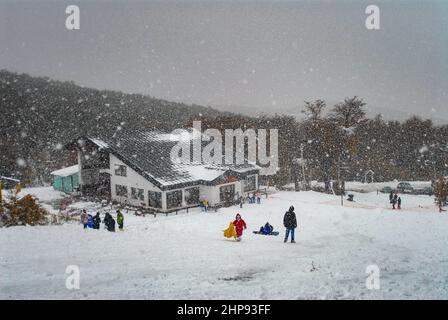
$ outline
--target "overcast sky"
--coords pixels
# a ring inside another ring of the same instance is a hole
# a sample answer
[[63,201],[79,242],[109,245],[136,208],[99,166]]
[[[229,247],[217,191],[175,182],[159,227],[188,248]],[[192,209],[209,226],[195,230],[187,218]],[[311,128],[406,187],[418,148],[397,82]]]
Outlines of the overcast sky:
[[[303,100],[322,98],[332,103],[354,95],[362,96],[370,107],[394,118],[413,113],[447,122],[448,114],[448,1],[260,1],[254,2],[230,1],[40,1],[0,0],[0,68],[63,80],[74,80],[77,84],[101,89],[105,88],[132,93],[142,93],[171,100],[208,105],[223,105],[242,106],[266,110],[291,110],[303,104]],[[65,28],[65,7],[70,4],[78,4],[81,14],[81,30],[70,31]],[[368,4],[377,4],[381,11],[380,30],[367,30],[365,26],[365,10]]]

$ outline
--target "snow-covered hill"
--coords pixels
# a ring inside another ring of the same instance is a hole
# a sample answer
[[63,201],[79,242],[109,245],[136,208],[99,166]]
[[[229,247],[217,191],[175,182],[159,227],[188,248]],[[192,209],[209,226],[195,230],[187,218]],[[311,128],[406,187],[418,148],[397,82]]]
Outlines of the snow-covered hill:
[[[372,193],[355,193],[355,203],[347,202],[341,207],[339,197],[312,192],[279,192],[271,195],[260,204],[246,204],[242,210],[237,206],[205,213],[198,209],[175,216],[139,217],[125,213],[125,231],[113,233],[102,230],[83,230],[80,224],[72,223],[58,226],[0,228],[0,299],[37,298],[88,299],[92,298],[109,299],[126,298],[193,299],[319,299],[448,298],[448,233],[448,215],[438,213],[430,196],[402,195],[404,209],[392,211],[388,206],[387,195]],[[299,224],[295,244],[283,243],[282,216],[291,204],[295,206]],[[224,238],[222,232],[234,217],[238,211],[249,225],[240,244]],[[65,289],[67,265],[78,265],[81,272],[80,290]],[[366,289],[366,267],[376,264],[380,270],[380,290]],[[251,233],[268,221],[280,232],[280,236],[262,236]],[[79,207],[94,209],[91,205],[79,203]]]

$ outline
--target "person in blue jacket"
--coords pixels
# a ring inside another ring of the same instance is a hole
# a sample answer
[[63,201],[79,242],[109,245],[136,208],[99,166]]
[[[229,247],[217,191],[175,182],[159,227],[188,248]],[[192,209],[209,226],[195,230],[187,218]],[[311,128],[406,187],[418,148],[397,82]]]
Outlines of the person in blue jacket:
[[273,231],[273,226],[269,224],[269,223],[268,221],[265,225],[260,228],[260,233],[264,235],[270,235]]
[[94,226],[93,216],[90,214],[88,214],[87,227],[89,228],[93,228]]

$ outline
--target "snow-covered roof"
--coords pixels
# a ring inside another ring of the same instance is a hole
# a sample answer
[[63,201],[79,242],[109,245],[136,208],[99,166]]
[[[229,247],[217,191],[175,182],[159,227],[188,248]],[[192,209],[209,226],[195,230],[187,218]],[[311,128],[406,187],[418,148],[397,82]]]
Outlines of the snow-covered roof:
[[109,147],[107,143],[100,139],[96,138],[90,138],[91,141],[95,144],[101,149],[105,149]]
[[173,170],[178,174],[178,178],[169,177],[167,178],[163,177],[151,176],[156,180],[160,181],[162,185],[167,186],[178,184],[191,182],[196,181],[206,181],[210,182],[218,178],[223,175],[225,171],[223,170],[205,166],[206,165],[195,165],[188,165],[176,166]]
[[75,174],[79,172],[79,166],[77,165],[73,165],[75,166],[72,166],[61,169],[51,172],[51,175],[65,177]]
[[239,165],[192,163],[178,163],[171,160],[170,152],[179,142],[192,143],[194,139],[198,139],[203,146],[208,143],[203,141],[201,134],[192,133],[180,135],[160,132],[161,131],[149,131],[135,130],[129,131],[123,130],[112,137],[88,137],[86,138],[100,148],[104,148],[116,156],[125,163],[155,184],[161,187],[174,187],[175,185],[211,182],[222,176],[227,172],[231,171],[234,173],[243,175],[255,170],[259,170],[259,167],[248,163]]
[[20,182],[20,180],[14,178],[2,176],[0,176],[0,180],[3,180],[15,182]]

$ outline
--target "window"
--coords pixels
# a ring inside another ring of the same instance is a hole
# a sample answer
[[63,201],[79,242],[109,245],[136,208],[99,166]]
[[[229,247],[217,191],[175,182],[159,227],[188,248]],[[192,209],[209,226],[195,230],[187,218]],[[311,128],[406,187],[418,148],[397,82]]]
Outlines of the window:
[[134,199],[142,201],[144,201],[144,190],[142,189],[131,187],[131,198]]
[[180,207],[182,206],[182,190],[177,190],[175,191],[167,192],[166,197],[167,195],[167,209]]
[[185,189],[185,201],[187,204],[188,205],[199,204],[199,194],[200,194],[198,186],[193,188],[191,188]]
[[120,176],[126,177],[127,175],[126,171],[127,167],[124,165],[115,164],[115,175]]
[[126,186],[120,185],[116,185],[116,195],[122,197],[128,197],[128,190]]
[[250,176],[248,176],[244,181],[244,190],[245,192],[249,191],[253,191],[256,190],[256,176],[254,175]]
[[220,202],[227,202],[232,201],[234,200],[235,192],[235,185],[233,184],[229,185],[227,185],[220,187]]
[[161,192],[149,191],[148,193],[149,207],[158,208],[162,208],[162,194]]

